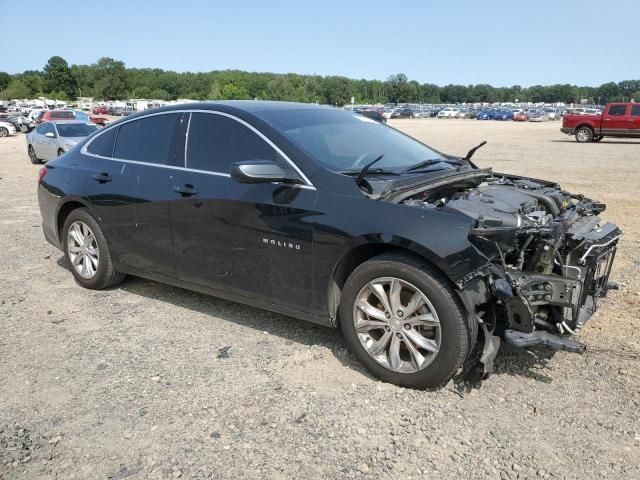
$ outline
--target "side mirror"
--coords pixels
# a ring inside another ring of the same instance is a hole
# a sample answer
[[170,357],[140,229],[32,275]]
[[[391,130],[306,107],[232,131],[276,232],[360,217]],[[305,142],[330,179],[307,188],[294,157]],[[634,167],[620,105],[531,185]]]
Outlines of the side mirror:
[[45,137],[52,138],[56,138],[56,137],[55,133],[51,132],[47,132],[46,134],[45,132]]
[[285,182],[289,180],[284,171],[279,165],[274,162],[265,160],[252,160],[250,161],[245,161],[232,164],[230,172],[231,178],[240,183],[250,183],[255,184],[260,183]]

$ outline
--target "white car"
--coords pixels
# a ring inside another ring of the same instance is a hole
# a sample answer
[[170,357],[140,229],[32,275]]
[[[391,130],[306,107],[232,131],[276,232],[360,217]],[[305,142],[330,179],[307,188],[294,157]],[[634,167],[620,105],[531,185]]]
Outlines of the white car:
[[29,157],[32,163],[37,164],[53,159],[65,153],[86,137],[101,129],[98,125],[81,121],[71,121],[44,122],[26,136]]
[[447,107],[439,111],[437,117],[440,118],[455,118],[458,113],[460,112],[460,108],[449,107]]
[[11,123],[3,121],[0,121],[0,137],[5,137],[16,134],[16,130],[15,127]]

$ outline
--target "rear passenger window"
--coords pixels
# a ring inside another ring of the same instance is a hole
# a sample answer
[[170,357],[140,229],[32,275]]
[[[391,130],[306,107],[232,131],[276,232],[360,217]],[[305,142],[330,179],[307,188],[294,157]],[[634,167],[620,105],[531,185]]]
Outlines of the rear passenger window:
[[615,105],[610,107],[609,111],[609,115],[616,116],[624,116],[626,112],[626,105]]
[[632,105],[631,114],[633,116],[640,116],[640,104],[636,105]]
[[105,157],[112,157],[113,153],[117,129],[118,128],[111,128],[98,135],[94,140],[93,139],[87,148],[88,153]]
[[265,160],[278,161],[278,153],[264,140],[246,126],[233,119],[218,114],[192,113],[188,135],[187,158],[187,167],[189,168],[220,173],[229,173],[231,164],[235,162],[260,159]]
[[138,161],[146,163],[165,164],[173,164],[173,158],[170,162],[170,149],[176,129],[177,121],[181,114],[177,113],[171,113],[152,116],[124,124],[119,128],[113,158]]

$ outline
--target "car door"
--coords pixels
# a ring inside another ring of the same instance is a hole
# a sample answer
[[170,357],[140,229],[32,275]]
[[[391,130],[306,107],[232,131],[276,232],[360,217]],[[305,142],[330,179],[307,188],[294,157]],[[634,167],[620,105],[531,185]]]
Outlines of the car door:
[[631,109],[630,114],[628,118],[628,123],[630,132],[629,133],[634,136],[640,136],[640,104],[631,105]]
[[219,290],[301,310],[307,310],[311,293],[311,283],[314,209],[317,191],[310,185],[297,185],[273,183],[253,184],[240,184],[231,179],[229,172],[233,162],[261,159],[277,162],[285,169],[295,174],[297,170],[272,143],[247,123],[222,112],[193,112],[189,121],[186,150],[186,169],[172,173],[171,185],[175,198],[170,204],[176,270],[179,279]]
[[[38,147],[36,150],[37,157],[43,160],[49,160],[57,156],[57,134],[52,123],[46,122],[39,126]],[[47,137],[46,134],[51,134],[55,137]]]
[[82,150],[89,161],[89,174],[85,182],[88,199],[91,205],[93,212],[97,215],[108,242],[111,256],[117,263],[131,265],[131,247],[136,241],[136,225],[135,212],[138,164],[114,159],[113,155],[117,134],[120,127],[112,127],[102,132],[91,140]]
[[36,154],[37,158],[41,159],[45,159],[45,148],[43,147],[45,136],[45,132],[48,124],[41,124],[36,127],[31,137],[31,144],[33,147]]
[[611,104],[605,112],[602,119],[602,134],[623,134],[627,133],[628,127],[627,123],[628,119],[627,115],[628,111],[628,106],[624,104]]
[[[120,166],[122,173],[117,180],[125,191],[114,191],[115,200],[126,206],[126,218],[128,223],[133,219],[134,224],[129,232],[122,232],[121,226],[115,227],[125,241],[119,241],[120,259],[125,264],[145,272],[171,277],[175,277],[175,269],[173,259],[173,247],[169,214],[169,182],[172,166],[183,164],[184,143],[178,138],[185,133],[181,122],[183,113],[169,111],[140,118],[124,123],[118,129],[112,161]],[[179,142],[183,149],[175,147]],[[117,196],[118,193],[130,193],[123,195]],[[118,220],[117,214],[114,220]]]

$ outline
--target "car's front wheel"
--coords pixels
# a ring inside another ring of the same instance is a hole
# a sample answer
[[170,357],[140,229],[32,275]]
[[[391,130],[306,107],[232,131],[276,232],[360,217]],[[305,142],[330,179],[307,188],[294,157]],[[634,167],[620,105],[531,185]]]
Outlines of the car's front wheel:
[[9,133],[8,129],[4,127],[0,127],[0,137],[6,137],[10,134]]
[[91,289],[103,289],[118,283],[124,279],[124,275],[116,271],[112,262],[108,245],[105,237],[100,227],[89,211],[82,207],[71,212],[65,220],[62,232],[62,240],[65,257],[68,266],[76,280],[81,286]]
[[592,141],[594,137],[594,133],[592,129],[588,127],[579,127],[575,132],[575,137],[578,143],[587,143]]
[[470,348],[469,335],[462,307],[444,278],[423,261],[410,256],[399,254],[383,254],[364,263],[355,269],[346,282],[340,302],[340,325],[347,344],[359,361],[374,375],[382,380],[404,387],[417,388],[440,388],[450,380],[461,366]]
[[66,152],[61,148],[59,148],[57,152],[57,155],[58,157],[63,155]]

